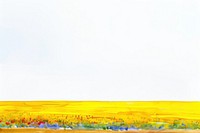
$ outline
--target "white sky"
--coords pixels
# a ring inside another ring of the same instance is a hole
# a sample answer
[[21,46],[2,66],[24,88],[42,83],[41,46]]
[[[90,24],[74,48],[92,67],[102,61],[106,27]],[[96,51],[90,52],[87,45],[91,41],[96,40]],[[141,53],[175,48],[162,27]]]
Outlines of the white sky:
[[200,0],[16,0],[0,0],[0,100],[200,100]]

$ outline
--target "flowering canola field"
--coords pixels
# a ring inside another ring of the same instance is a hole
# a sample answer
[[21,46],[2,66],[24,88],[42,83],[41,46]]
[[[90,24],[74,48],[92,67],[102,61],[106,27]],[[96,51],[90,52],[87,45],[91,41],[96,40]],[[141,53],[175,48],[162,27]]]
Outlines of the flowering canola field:
[[36,128],[59,129],[68,129],[77,130],[81,129],[102,130],[135,130],[142,129],[146,130],[173,129],[200,129],[200,102],[175,102],[171,101],[167,102],[160,101],[152,102],[136,102],[132,101],[120,102],[107,102],[85,101],[28,101],[8,102],[0,102],[0,128]]

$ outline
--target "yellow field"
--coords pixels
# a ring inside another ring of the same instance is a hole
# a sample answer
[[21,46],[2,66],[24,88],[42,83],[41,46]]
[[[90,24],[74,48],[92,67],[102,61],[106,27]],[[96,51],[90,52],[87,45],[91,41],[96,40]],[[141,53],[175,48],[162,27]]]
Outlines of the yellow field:
[[191,123],[195,122],[195,123],[199,124],[200,118],[200,102],[91,102],[83,101],[85,102],[65,101],[35,101],[31,102],[0,102],[0,122],[4,122],[4,125],[10,125],[11,129],[13,127],[13,123],[18,124],[23,123],[28,126],[32,122],[42,122],[47,121],[50,123],[59,123],[68,125],[69,123],[73,125],[79,123],[98,124],[103,125],[111,123],[123,123],[127,126],[134,124],[135,127],[139,127],[140,124],[146,123],[159,126],[159,121],[162,125],[164,122],[164,127],[174,123],[175,120],[179,122],[184,122],[187,126],[191,126]]
[[[54,130],[38,129],[0,129],[0,133],[116,133],[116,131],[105,131],[103,130],[104,131],[97,130],[99,131],[89,130]],[[138,131],[121,131],[118,133],[200,133],[200,131],[198,130],[163,130],[159,131],[145,130],[140,130]]]

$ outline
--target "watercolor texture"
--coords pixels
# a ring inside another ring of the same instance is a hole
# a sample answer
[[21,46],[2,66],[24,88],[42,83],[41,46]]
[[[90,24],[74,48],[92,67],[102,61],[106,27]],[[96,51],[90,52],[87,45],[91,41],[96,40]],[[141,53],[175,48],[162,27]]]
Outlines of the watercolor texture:
[[77,131],[81,130],[90,130],[113,131],[136,131],[145,130],[165,131],[178,129],[195,131],[200,129],[200,102],[158,102],[136,102],[132,101],[120,102],[107,102],[85,101],[30,101],[28,102],[24,101],[19,102],[0,102],[0,128],[9,131],[8,129],[33,129],[37,130],[41,129],[54,130],[73,130]]

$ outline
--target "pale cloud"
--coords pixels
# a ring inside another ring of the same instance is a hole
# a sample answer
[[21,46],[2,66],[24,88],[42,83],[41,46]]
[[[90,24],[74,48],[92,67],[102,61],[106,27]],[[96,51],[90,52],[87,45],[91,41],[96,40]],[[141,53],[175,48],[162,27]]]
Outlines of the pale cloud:
[[16,1],[12,0],[1,1],[0,14],[0,34],[2,38],[0,40],[0,99],[5,100],[29,100],[42,99],[77,100],[200,100],[200,87],[199,83],[200,79],[200,55],[199,51],[200,21],[200,2],[196,0],[187,1],[185,0],[166,0],[162,1],[156,0],[137,0],[133,1],[105,0],[100,1],[88,0],[84,1],[74,0],[52,0],[48,1],[44,0],[33,0],[29,1],[23,0]]

